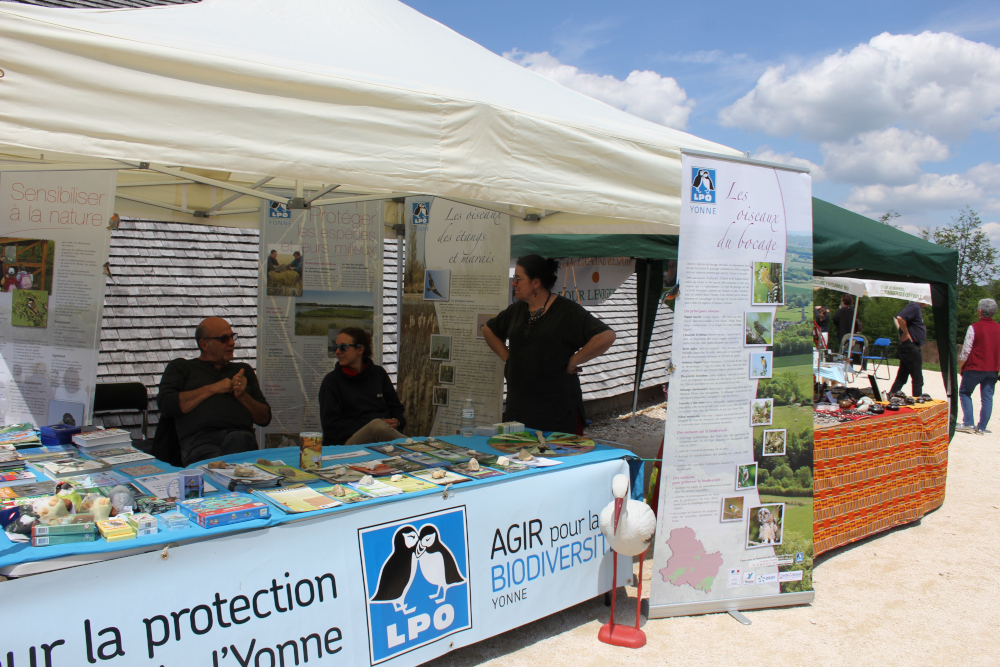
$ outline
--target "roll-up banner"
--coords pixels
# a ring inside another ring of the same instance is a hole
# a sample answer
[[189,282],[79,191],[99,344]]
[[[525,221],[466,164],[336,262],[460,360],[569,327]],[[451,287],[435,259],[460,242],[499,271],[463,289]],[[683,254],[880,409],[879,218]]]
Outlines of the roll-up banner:
[[407,435],[453,435],[459,431],[463,404],[471,398],[478,426],[502,422],[503,363],[487,346],[480,328],[507,306],[509,286],[510,216],[494,211],[432,197],[411,197],[406,200],[406,245],[403,301],[401,307],[400,344],[397,391],[405,409]]
[[319,385],[336,364],[333,345],[338,332],[347,327],[360,327],[372,335],[376,363],[380,361],[382,328],[383,202],[377,201],[332,204],[304,209],[290,209],[276,202],[264,202],[261,211],[257,367],[261,387],[272,408],[272,422],[263,429],[265,447],[298,446],[298,433],[321,430],[318,402]]
[[98,357],[105,284],[114,270],[107,265],[117,174],[116,170],[102,171],[5,172],[0,177],[0,392],[0,423],[30,422],[38,426],[60,423],[90,424]]
[[679,292],[675,314],[664,453],[650,603],[650,618],[806,603],[812,601],[813,449],[812,410],[812,247],[811,180],[808,173],[750,162],[685,153],[678,263]]

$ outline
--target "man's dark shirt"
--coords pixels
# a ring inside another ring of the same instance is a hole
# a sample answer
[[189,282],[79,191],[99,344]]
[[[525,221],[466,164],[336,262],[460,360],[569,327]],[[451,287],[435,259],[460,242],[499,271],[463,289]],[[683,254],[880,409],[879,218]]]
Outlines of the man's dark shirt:
[[906,324],[910,336],[915,344],[919,346],[923,346],[926,340],[926,329],[922,317],[922,310],[920,304],[911,301],[895,316],[902,318]]

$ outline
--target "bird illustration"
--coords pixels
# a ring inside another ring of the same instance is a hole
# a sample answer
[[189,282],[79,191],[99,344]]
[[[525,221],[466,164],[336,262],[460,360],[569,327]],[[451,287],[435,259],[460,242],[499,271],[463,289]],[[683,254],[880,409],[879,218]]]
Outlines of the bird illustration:
[[438,290],[435,285],[432,275],[428,272],[426,275],[427,281],[426,291],[432,292],[440,298],[444,298],[442,294]]
[[110,262],[106,261],[102,266],[102,270],[103,274],[113,280],[113,276],[110,267]]
[[113,213],[109,220],[109,224],[107,229],[112,230],[116,230],[119,228],[121,219],[118,213]]
[[429,598],[440,604],[444,602],[448,588],[465,581],[458,567],[457,561],[448,547],[441,541],[437,528],[432,524],[425,524],[420,531],[419,541],[416,547],[416,560],[421,573],[429,584],[438,588]]
[[715,191],[715,186],[707,169],[700,169],[697,174],[692,186],[697,189],[701,189],[711,191]]
[[617,588],[617,557],[619,553],[631,557],[645,553],[652,541],[656,531],[656,518],[651,508],[642,502],[628,498],[629,493],[629,478],[622,473],[614,477],[612,484],[613,501],[602,509],[599,516],[599,526],[613,551],[612,615],[609,624],[603,625],[597,638],[604,643],[635,648],[645,645],[647,637],[639,627],[640,618],[643,557],[639,562],[636,622],[634,628],[615,625],[614,619],[615,600]]
[[766,375],[767,371],[767,361],[765,356],[760,357],[762,369],[762,374]]
[[749,468],[745,467],[741,467],[740,473],[741,475],[741,485],[747,485],[749,478]]
[[416,608],[406,608],[405,598],[412,583],[418,568],[416,560],[415,550],[419,540],[419,535],[414,527],[407,525],[397,530],[393,538],[393,551],[384,563],[380,572],[375,594],[369,600],[374,603],[392,603],[394,611],[410,615]]

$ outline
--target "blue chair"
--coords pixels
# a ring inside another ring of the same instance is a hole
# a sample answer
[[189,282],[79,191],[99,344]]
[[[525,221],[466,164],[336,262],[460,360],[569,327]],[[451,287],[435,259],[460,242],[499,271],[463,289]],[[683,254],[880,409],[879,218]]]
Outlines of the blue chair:
[[[852,382],[859,372],[861,367],[865,364],[865,357],[868,347],[868,341],[865,336],[855,333],[852,338],[851,334],[846,334],[842,337],[840,351],[843,356],[845,363],[845,378],[848,382]],[[855,370],[853,365],[858,364],[859,370]]]
[[[887,338],[877,338],[872,345],[872,350],[873,354],[869,356],[863,356],[863,361],[875,361],[874,366],[871,372],[877,379],[890,379],[890,374],[888,362],[888,354],[891,341]],[[884,367],[887,374],[885,378],[879,378],[878,371],[879,367]]]

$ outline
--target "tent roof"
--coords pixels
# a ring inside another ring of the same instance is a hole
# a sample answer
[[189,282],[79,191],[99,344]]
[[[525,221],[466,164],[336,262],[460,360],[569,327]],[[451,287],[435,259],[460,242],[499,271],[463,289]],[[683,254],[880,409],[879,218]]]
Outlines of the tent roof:
[[814,273],[900,281],[955,284],[957,277],[957,252],[921,239],[887,225],[879,224],[871,219],[813,197],[813,231]]
[[6,74],[0,81],[0,143],[34,150],[122,160],[335,183],[354,191],[420,193],[658,223],[675,224],[680,207],[680,149],[739,155],[732,149],[640,119],[555,83],[489,51],[395,0],[207,0],[197,4],[118,10],[66,10],[0,3],[0,59]]

